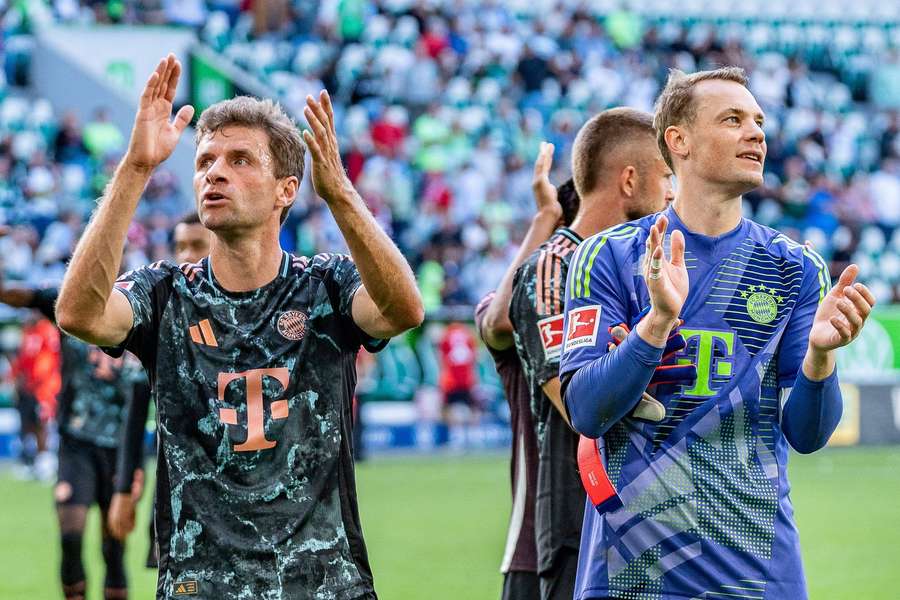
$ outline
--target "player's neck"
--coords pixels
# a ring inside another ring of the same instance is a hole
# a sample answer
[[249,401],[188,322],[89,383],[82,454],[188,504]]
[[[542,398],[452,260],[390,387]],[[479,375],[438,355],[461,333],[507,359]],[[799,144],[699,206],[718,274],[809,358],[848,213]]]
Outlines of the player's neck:
[[241,292],[257,289],[271,282],[277,277],[284,256],[277,236],[272,236],[232,238],[226,239],[213,235],[210,251],[210,265],[218,284],[228,291]]
[[621,208],[621,203],[605,197],[599,193],[582,200],[580,208],[575,218],[569,228],[583,239],[587,238],[609,228],[625,222],[627,218]]
[[734,230],[740,223],[742,216],[742,197],[702,185],[691,185],[691,181],[679,182],[679,189],[672,206],[679,219],[691,232],[713,237],[719,236]]

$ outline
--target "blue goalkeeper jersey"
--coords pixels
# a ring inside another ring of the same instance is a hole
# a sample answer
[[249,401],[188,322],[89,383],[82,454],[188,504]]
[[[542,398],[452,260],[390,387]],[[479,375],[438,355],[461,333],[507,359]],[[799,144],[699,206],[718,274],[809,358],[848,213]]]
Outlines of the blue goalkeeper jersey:
[[[601,516],[592,506],[585,510],[575,600],[611,597],[626,599],[801,599],[807,597],[787,474],[788,445],[780,427],[780,402],[800,371],[815,311],[831,285],[826,265],[818,255],[774,230],[744,219],[735,230],[716,238],[689,232],[671,209],[603,232],[585,241],[574,256],[566,287],[565,338],[560,370],[564,381],[578,369],[608,353],[609,326],[633,321],[650,302],[641,271],[649,228],[662,213],[669,217],[669,233],[676,228],[684,232],[690,288],[681,316],[687,345],[677,360],[696,363],[699,377],[690,385],[660,385],[650,391],[666,407],[666,418],[655,423],[628,416],[618,421],[597,441],[624,506]],[[571,407],[591,398],[566,398]],[[670,235],[663,242],[669,257]]]

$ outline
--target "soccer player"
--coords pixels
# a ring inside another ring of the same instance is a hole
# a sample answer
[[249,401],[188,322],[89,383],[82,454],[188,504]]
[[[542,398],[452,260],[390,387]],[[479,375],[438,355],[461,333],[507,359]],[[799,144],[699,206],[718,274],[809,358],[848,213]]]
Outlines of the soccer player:
[[[194,111],[186,105],[169,121],[182,66],[171,54],[160,61],[142,93],[129,146],[72,259],[56,309],[64,329],[117,353],[130,348],[142,361],[149,374],[156,402],[158,427],[157,534],[160,552],[157,598],[292,598],[372,599],[376,597],[358,516],[352,458],[350,410],[355,380],[354,359],[361,345],[376,351],[392,336],[421,323],[424,312],[411,269],[352,187],[341,165],[330,99],[324,90],[317,99],[308,96],[305,116],[311,128],[302,135],[277,104],[242,96],[205,109],[198,122],[194,188],[200,220],[213,234],[209,256],[196,265],[177,266],[164,261],[130,272],[114,283],[121,248],[141,192],[152,171],[171,153]],[[296,197],[303,171],[305,142],[312,156],[312,183],[332,212],[353,255],[321,254],[311,258],[288,255],[279,245],[279,228]]]
[[558,373],[563,337],[564,285],[574,251],[584,238],[616,224],[661,210],[671,197],[671,171],[663,161],[655,142],[651,115],[633,109],[619,108],[605,111],[590,119],[578,133],[572,151],[572,166],[575,188],[581,200],[578,212],[570,227],[561,227],[524,262],[515,275],[509,315],[514,329],[515,344],[528,382],[539,451],[535,522],[541,597],[545,599],[572,598],[583,512],[584,493],[576,465],[578,435],[570,428],[561,399]]
[[537,210],[513,261],[504,275],[496,291],[488,293],[477,305],[475,313],[476,328],[492,356],[509,404],[512,439],[511,479],[513,500],[507,540],[501,567],[504,578],[502,600],[539,600],[540,594],[535,541],[534,512],[538,457],[537,443],[530,406],[530,394],[514,344],[512,324],[508,318],[513,276],[521,263],[545,241],[561,223],[569,226],[578,210],[578,198],[571,178],[557,188],[549,180],[554,145],[542,142],[535,164],[532,186],[537,206]]
[[[590,438],[602,438],[608,471],[624,507],[602,514],[590,508],[585,514],[575,599],[638,597],[650,599],[721,598],[807,598],[786,473],[789,444],[803,454],[823,447],[840,419],[842,404],[835,368],[835,350],[856,338],[875,300],[863,284],[854,283],[858,267],[848,266],[831,292],[827,265],[817,254],[773,230],[742,218],[741,195],[762,184],[766,150],[763,113],[748,89],[743,70],[731,67],[687,75],[674,70],[657,102],[655,124],[660,150],[676,174],[678,189],[674,203],[664,212],[603,232],[583,242],[575,256],[566,291],[566,337],[560,368],[566,405],[575,428]],[[687,344],[677,361],[697,364],[697,380],[691,385],[658,385],[654,393],[666,412],[661,420],[642,420],[630,416],[662,358],[667,337],[680,320]],[[608,328],[632,322],[649,309],[617,349],[608,350]]]
[[[144,473],[142,467],[145,429],[150,403],[149,383],[144,377],[137,384],[125,412],[123,432],[117,455],[115,482],[115,492],[112,498],[108,515],[109,530],[116,539],[124,540],[135,526],[136,506],[142,494],[144,482]],[[178,264],[197,263],[209,254],[211,233],[202,224],[195,210],[182,217],[173,229],[173,240],[175,259]],[[151,519],[149,527],[149,542],[148,555],[145,564],[148,568],[158,568],[158,562],[154,519]],[[154,496],[151,507],[157,504]]]
[[[105,524],[113,493],[116,458],[125,409],[134,382],[140,375],[140,367],[134,359],[112,358],[99,349],[62,333],[59,338],[62,384],[57,403],[57,421],[59,430],[58,479],[54,492],[61,544],[61,561],[60,574],[63,593],[66,599],[76,600],[85,598],[86,580],[82,559],[82,543],[88,511],[93,504],[99,505],[102,521],[102,552],[106,568],[104,588],[104,597],[109,600],[127,597],[127,583],[125,570],[123,541],[114,538]],[[6,285],[0,278],[0,302],[15,307],[34,308],[54,322],[54,307],[59,291],[55,288],[38,288]]]

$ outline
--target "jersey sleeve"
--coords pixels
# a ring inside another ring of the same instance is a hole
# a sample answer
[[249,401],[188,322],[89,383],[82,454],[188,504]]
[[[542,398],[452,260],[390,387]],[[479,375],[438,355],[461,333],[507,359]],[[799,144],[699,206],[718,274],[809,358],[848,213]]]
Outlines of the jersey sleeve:
[[59,293],[59,289],[54,287],[49,288],[44,288],[36,290],[28,307],[38,310],[41,314],[54,323],[56,322],[55,313],[55,306]]
[[342,254],[318,254],[313,259],[313,267],[326,286],[329,300],[343,327],[348,333],[345,340],[347,346],[351,349],[356,349],[361,346],[370,352],[378,352],[386,346],[389,340],[374,338],[362,330],[355,322],[352,315],[352,304],[354,296],[362,284],[361,277],[355,264],[350,256]]
[[171,292],[172,274],[178,268],[170,263],[159,262],[126,273],[119,277],[113,286],[113,293],[122,293],[129,302],[133,315],[132,327],[126,339],[118,346],[103,348],[106,353],[118,358],[127,350],[139,358],[146,368],[155,363],[160,317]]
[[536,382],[541,386],[559,375],[559,361],[562,344],[563,320],[563,299],[565,282],[562,275],[561,257],[545,247],[538,250],[529,260],[519,267],[514,280],[509,315],[529,369],[534,375]]
[[624,284],[619,276],[619,269],[613,249],[615,241],[602,234],[590,238],[581,244],[573,257],[566,284],[564,329],[565,333],[560,369],[563,379],[586,364],[607,354],[607,343],[612,340],[608,332],[610,327],[621,323],[630,324],[629,306],[623,291]]
[[791,314],[783,336],[778,355],[778,388],[787,388],[792,387],[802,364],[807,348],[810,331],[817,308],[830,289],[830,275],[825,261],[816,253],[808,249],[803,248],[804,271],[797,302]]

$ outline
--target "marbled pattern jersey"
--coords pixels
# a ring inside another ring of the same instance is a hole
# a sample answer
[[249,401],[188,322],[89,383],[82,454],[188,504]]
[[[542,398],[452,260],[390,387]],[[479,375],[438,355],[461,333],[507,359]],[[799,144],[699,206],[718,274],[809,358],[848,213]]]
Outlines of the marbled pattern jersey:
[[277,600],[374,598],[373,582],[359,523],[351,448],[351,403],[356,380],[355,357],[361,345],[379,350],[385,342],[368,337],[352,320],[350,303],[362,280],[349,256],[321,254],[309,259],[284,253],[278,276],[265,286],[249,292],[227,292],[216,282],[208,257],[197,264],[156,263],[121,276],[115,287],[127,296],[134,313],[133,329],[121,347],[137,354],[149,372],[156,403],[159,437],[157,528],[160,550],[157,598],[191,598]]
[[[119,445],[124,418],[125,404],[131,396],[133,385],[144,377],[143,370],[131,354],[115,358],[111,357],[96,347],[60,331],[61,377],[61,387],[57,404],[57,421],[61,435],[68,436],[106,448],[114,448]],[[35,292],[30,305],[55,323],[54,307],[59,293],[58,288],[46,288]]]

